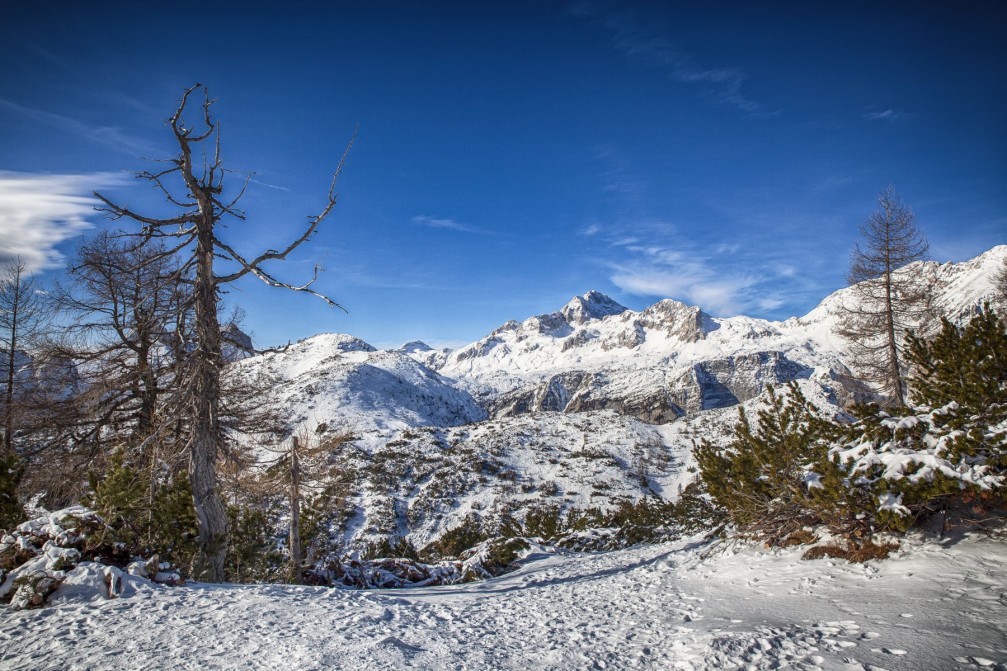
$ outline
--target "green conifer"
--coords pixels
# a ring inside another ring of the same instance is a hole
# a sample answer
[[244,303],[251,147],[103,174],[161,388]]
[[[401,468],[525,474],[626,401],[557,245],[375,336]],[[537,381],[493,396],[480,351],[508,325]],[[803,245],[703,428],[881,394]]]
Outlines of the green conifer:
[[714,502],[726,511],[738,528],[777,543],[804,525],[822,522],[831,507],[816,490],[821,488],[821,474],[815,468],[831,468],[827,457],[830,441],[837,433],[837,427],[817,413],[795,383],[790,383],[786,396],[777,394],[771,386],[768,390],[768,408],[759,411],[754,431],[743,409],[739,407],[739,421],[735,426],[733,439],[726,449],[720,449],[705,440],[694,449],[703,482]]
[[23,469],[19,459],[14,455],[0,456],[0,531],[11,531],[24,520],[24,512],[19,502],[17,494],[17,488],[22,477]]

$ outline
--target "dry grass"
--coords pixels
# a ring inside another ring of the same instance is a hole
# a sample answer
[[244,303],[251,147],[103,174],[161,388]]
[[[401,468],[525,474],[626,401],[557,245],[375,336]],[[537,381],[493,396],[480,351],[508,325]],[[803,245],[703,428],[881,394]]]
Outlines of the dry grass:
[[895,542],[878,544],[868,541],[849,543],[844,546],[834,543],[830,543],[812,547],[805,552],[801,559],[810,560],[819,559],[827,557],[845,560],[852,563],[862,563],[873,560],[880,560],[888,558],[889,554],[899,548],[899,543]]
[[790,534],[779,543],[779,547],[790,547],[800,545],[808,545],[818,541],[819,537],[809,530],[805,529],[800,529]]

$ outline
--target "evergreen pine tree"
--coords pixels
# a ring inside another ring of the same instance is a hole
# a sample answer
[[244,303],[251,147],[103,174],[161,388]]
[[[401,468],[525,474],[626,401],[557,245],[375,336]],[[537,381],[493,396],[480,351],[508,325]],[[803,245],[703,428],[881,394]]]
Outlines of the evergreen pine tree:
[[823,522],[831,507],[816,490],[821,488],[821,473],[812,469],[828,467],[828,449],[838,430],[834,424],[818,415],[796,384],[790,383],[787,395],[778,395],[771,386],[768,390],[769,407],[759,411],[755,430],[743,410],[739,408],[739,420],[734,429],[734,437],[727,449],[720,449],[705,440],[694,449],[703,482],[714,502],[728,512],[733,522],[743,531],[749,532],[776,543],[803,526]]
[[16,455],[0,455],[0,531],[11,531],[24,520],[24,512],[18,500],[17,489],[21,479],[23,469],[19,459]]
[[911,335],[908,339],[908,360],[914,367],[914,373],[910,379],[913,403],[937,409],[946,408],[938,417],[938,424],[958,433],[947,442],[952,452],[947,456],[952,459],[963,457],[984,459],[992,468],[1001,473],[1007,471],[1007,458],[1004,453],[1006,434],[995,429],[1007,420],[1007,326],[987,304],[966,326],[960,329],[944,318],[941,330],[934,338],[926,341]]

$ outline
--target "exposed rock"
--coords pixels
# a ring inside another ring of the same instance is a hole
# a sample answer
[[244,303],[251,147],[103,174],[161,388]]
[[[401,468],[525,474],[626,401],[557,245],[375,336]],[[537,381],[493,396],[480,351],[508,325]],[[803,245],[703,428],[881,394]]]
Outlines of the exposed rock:
[[221,333],[222,339],[221,347],[223,359],[228,362],[237,361],[256,354],[251,337],[233,323],[228,323]]
[[614,334],[607,337],[602,341],[601,346],[603,350],[608,351],[618,348],[632,349],[644,343],[646,339],[646,334],[643,326],[638,320],[633,320],[628,324],[626,328],[618,331]]
[[761,393],[768,384],[782,384],[796,379],[810,377],[812,370],[795,363],[779,352],[759,352],[754,354],[725,357],[696,365],[696,382],[700,386],[702,403],[698,409],[722,408],[753,398]]
[[639,318],[639,324],[644,328],[663,332],[684,342],[695,342],[705,338],[706,334],[716,328],[715,322],[699,308],[670,299],[665,299],[641,311]]
[[408,354],[419,352],[428,352],[434,349],[422,341],[411,341],[400,347],[398,351]]
[[590,291],[582,296],[576,296],[561,309],[560,313],[567,323],[581,325],[591,321],[624,312],[628,309],[606,295],[596,291]]
[[575,332],[563,341],[562,350],[564,352],[574,348],[580,347],[597,338],[598,332],[588,329],[582,329]]
[[492,416],[505,417],[529,413],[554,411],[573,412],[608,409],[650,423],[661,424],[669,422],[688,412],[726,407],[753,398],[762,392],[767,384],[781,384],[791,380],[810,377],[811,369],[795,363],[779,352],[761,352],[752,354],[727,357],[701,363],[676,373],[674,369],[663,371],[641,371],[619,375],[602,372],[572,371],[551,376],[535,386],[517,390],[488,401]]

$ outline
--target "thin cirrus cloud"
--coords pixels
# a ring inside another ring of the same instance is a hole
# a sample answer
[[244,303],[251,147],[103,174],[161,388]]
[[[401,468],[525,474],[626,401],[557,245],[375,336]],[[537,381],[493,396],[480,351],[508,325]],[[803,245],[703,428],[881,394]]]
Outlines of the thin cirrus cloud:
[[716,268],[708,256],[692,251],[681,251],[659,246],[641,246],[631,245],[624,248],[630,257],[620,263],[612,264],[613,273],[610,279],[620,289],[634,295],[657,297],[669,297],[692,304],[718,315],[738,314],[746,305],[741,294],[755,282],[752,277],[727,274]]
[[144,140],[133,136],[114,126],[91,126],[70,117],[24,106],[10,100],[0,98],[0,105],[20,115],[39,121],[66,132],[132,156],[142,155],[149,156],[156,155],[159,151],[155,146]]
[[740,250],[736,245],[719,244],[706,250],[692,243],[642,245],[635,239],[611,237],[608,242],[614,258],[606,263],[611,272],[610,281],[621,290],[633,295],[657,298],[671,298],[695,305],[716,316],[730,316],[744,314],[758,316],[778,310],[788,304],[781,291],[788,281],[789,268],[764,267],[756,271],[738,272],[736,259],[731,258]]
[[454,231],[470,233],[479,233],[479,229],[460,223],[448,218],[443,218],[420,215],[422,216],[414,216],[411,221],[415,224],[431,228],[452,230]]
[[905,113],[890,109],[880,111],[873,111],[864,113],[863,118],[870,121],[900,121],[905,119],[909,116]]
[[703,86],[712,99],[720,103],[732,106],[750,116],[759,117],[778,116],[783,110],[774,110],[744,94],[743,86],[746,76],[744,71],[735,67],[708,67],[699,63],[689,54],[677,48],[671,41],[628,13],[596,2],[579,2],[571,7],[571,14],[584,19],[600,22],[611,35],[615,47],[627,57],[663,71],[673,80],[682,83]]
[[30,271],[40,271],[60,266],[64,258],[55,246],[78,235],[92,225],[89,220],[97,216],[94,207],[96,202],[91,195],[92,190],[120,184],[126,179],[123,175],[110,173],[80,174],[41,174],[0,171],[0,260],[7,261],[20,256]]

